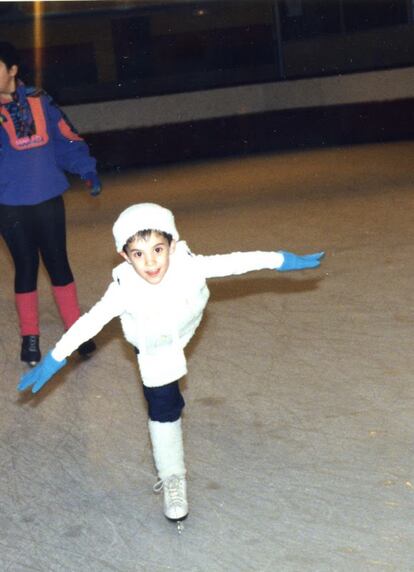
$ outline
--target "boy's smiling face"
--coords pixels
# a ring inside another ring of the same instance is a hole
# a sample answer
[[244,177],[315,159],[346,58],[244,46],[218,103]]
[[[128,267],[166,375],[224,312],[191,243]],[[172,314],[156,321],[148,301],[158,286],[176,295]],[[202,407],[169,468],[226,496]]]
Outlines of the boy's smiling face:
[[132,265],[137,274],[147,282],[153,285],[159,284],[163,279],[169,267],[170,255],[175,251],[175,240],[170,245],[167,239],[163,235],[156,232],[152,231],[149,237],[145,239],[137,237],[126,246],[127,253],[120,252],[121,256]]

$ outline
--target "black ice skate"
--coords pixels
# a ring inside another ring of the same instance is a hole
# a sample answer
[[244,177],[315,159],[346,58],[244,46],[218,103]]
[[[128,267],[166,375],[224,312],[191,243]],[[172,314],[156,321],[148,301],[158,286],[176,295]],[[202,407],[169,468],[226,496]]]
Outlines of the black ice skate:
[[41,359],[41,354],[39,346],[39,335],[26,335],[22,337],[22,341],[20,359],[32,367],[39,363]]
[[78,351],[79,356],[86,359],[90,357],[90,356],[96,349],[96,345],[93,339],[91,339],[87,341],[82,343],[79,347],[77,351]]

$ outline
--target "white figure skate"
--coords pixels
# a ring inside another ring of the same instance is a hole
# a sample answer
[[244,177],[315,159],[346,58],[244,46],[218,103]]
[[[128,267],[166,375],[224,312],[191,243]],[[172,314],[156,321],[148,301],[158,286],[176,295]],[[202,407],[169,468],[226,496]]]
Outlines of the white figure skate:
[[162,489],[164,493],[164,514],[168,520],[175,522],[183,521],[188,515],[188,509],[186,480],[185,476],[172,475],[163,481],[159,480],[154,487],[154,492],[160,493]]

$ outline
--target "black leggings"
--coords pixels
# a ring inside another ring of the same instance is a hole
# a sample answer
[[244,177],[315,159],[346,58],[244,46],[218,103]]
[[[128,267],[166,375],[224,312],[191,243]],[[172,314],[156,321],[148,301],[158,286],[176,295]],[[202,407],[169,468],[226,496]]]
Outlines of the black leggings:
[[64,202],[61,195],[37,205],[29,206],[16,206],[0,205],[0,231],[9,249],[14,262],[15,270],[15,293],[22,293],[32,292],[37,289],[37,280],[39,264],[39,251],[53,286],[64,286],[74,281],[68,260],[66,248],[66,231]]

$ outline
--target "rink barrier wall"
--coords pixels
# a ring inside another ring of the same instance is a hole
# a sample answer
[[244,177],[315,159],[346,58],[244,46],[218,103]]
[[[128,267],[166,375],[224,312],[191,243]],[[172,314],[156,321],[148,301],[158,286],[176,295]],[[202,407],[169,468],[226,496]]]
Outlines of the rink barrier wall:
[[86,137],[99,161],[101,168],[110,168],[147,165],[274,150],[410,139],[414,137],[414,67],[333,77],[254,85],[156,97],[141,98],[65,107],[65,111]]
[[218,119],[158,126],[152,128],[132,129],[95,134],[88,134],[86,138],[98,160],[101,169],[113,169],[127,167],[140,167],[169,163],[273,151],[317,147],[323,147],[414,139],[414,99],[394,102],[282,111],[243,116],[226,117]]

